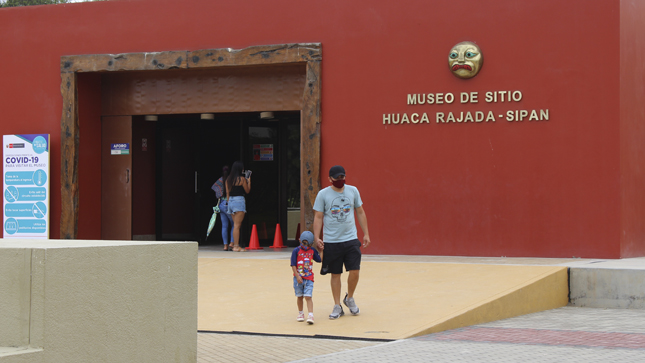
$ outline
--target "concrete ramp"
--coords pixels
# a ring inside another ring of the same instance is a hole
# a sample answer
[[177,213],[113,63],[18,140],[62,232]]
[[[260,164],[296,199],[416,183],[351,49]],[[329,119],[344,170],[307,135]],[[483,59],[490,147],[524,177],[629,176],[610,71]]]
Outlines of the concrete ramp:
[[[233,258],[199,258],[199,272],[198,329],[204,331],[257,333],[283,335],[324,336],[381,339],[400,339],[497,320],[529,313],[565,306],[568,301],[568,283],[567,268],[560,266],[532,266],[477,264],[396,262],[363,262],[360,281],[355,298],[362,313],[353,317],[345,306],[346,315],[336,320],[328,320],[333,305],[328,276],[320,276],[316,270],[314,293],[315,325],[296,322],[297,310],[288,258],[276,259],[242,258],[241,254],[229,252]],[[343,276],[342,297],[345,293],[347,273]]]

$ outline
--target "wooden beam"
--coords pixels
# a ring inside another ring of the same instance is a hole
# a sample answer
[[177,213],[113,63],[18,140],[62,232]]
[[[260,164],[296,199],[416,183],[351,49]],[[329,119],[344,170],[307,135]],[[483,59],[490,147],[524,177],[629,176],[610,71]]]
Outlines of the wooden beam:
[[208,68],[224,66],[258,65],[288,63],[300,63],[315,60],[320,60],[321,56],[320,44],[296,44],[256,46],[238,50],[228,48],[222,49],[211,49],[191,51],[178,51],[135,53],[112,54],[76,55],[61,57],[61,73],[77,72],[139,71],[144,70],[184,69],[191,68]]
[[258,65],[288,63],[297,63],[308,62],[314,60],[320,60],[321,56],[320,48],[320,44],[283,44],[281,45],[255,46],[239,50],[227,49],[222,49],[200,50],[189,52],[187,56],[188,68],[209,68],[215,66],[227,66]]
[[135,53],[115,54],[105,54],[85,55],[65,56],[61,57],[61,72],[65,73],[76,72],[98,72],[121,71],[159,70],[170,69],[187,69],[186,55],[187,51],[169,51],[167,52]]
[[320,143],[321,139],[320,128],[320,104],[321,80],[320,75],[321,65],[319,60],[307,62],[306,75],[306,83],[303,98],[303,108],[301,116],[301,202],[300,206],[301,214],[301,226],[306,227],[301,231],[313,231],[313,225],[314,215],[313,206],[318,192],[321,188],[320,181]]
[[77,90],[76,73],[62,73],[61,91],[63,99],[63,109],[61,123],[61,205],[60,238],[65,239],[72,239],[76,238],[78,227],[79,195],[78,172],[79,132]]

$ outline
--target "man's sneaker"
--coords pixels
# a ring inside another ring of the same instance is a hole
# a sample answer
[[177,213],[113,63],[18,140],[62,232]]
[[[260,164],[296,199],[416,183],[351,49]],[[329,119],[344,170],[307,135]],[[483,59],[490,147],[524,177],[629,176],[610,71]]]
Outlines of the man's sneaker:
[[355,303],[354,298],[348,298],[348,294],[346,292],[346,295],[344,299],[343,298],[343,303],[348,307],[352,315],[358,315],[360,311],[358,307],[357,307]]
[[332,312],[329,316],[329,319],[337,319],[345,314],[344,313],[344,312],[341,305],[334,305],[333,311]]
[[297,319],[298,322],[302,322],[305,321],[304,313],[299,313]]
[[309,315],[307,321],[307,323],[311,325],[314,324],[314,319],[313,315]]

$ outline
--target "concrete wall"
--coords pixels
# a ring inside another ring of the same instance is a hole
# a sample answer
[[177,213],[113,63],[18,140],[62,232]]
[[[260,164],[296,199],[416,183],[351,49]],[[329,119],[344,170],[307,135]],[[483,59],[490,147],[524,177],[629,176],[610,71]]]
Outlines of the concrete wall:
[[0,361],[7,362],[195,362],[197,342],[197,243],[161,242],[84,241],[26,240],[0,240],[0,312]]
[[4,249],[0,256],[0,346],[24,346],[29,344],[29,315],[30,285],[30,251],[26,249]]
[[588,268],[587,268],[570,268],[570,306],[598,308],[641,309],[645,309],[645,292],[642,287],[645,285],[645,269],[635,269]]

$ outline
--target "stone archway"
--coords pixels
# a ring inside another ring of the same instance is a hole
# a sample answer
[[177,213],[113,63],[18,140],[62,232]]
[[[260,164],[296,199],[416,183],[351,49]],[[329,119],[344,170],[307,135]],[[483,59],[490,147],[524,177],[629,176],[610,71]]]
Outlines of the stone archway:
[[85,72],[138,71],[146,70],[157,71],[172,69],[202,69],[218,67],[301,63],[306,64],[306,82],[303,91],[303,104],[301,112],[301,208],[301,221],[307,230],[313,229],[313,205],[317,193],[320,189],[320,139],[321,59],[321,45],[316,43],[255,46],[237,50],[228,48],[190,51],[173,51],[146,53],[108,54],[61,56],[61,91],[63,99],[63,112],[61,120],[61,210],[60,239],[77,239],[79,204],[79,184],[78,180],[79,150],[79,131],[77,81],[77,73]]

